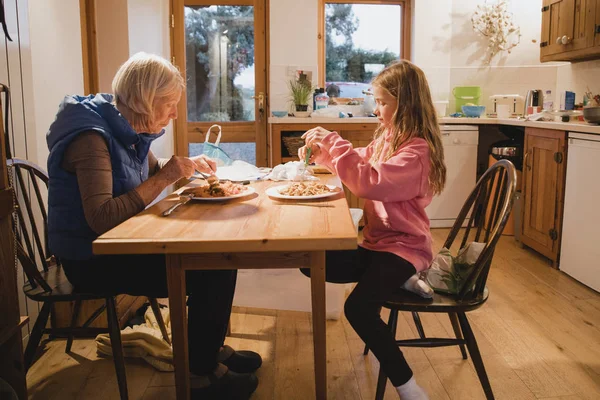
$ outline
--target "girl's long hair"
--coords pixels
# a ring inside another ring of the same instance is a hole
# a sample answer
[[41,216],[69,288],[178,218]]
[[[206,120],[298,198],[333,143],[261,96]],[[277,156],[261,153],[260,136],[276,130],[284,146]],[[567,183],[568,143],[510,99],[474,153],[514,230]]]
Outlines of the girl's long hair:
[[408,61],[402,60],[387,67],[373,80],[372,84],[386,90],[397,99],[397,109],[393,118],[394,123],[391,129],[391,144],[386,154],[382,155],[386,128],[381,124],[376,130],[374,136],[375,144],[371,162],[376,163],[387,160],[405,143],[414,138],[422,138],[428,143],[430,154],[430,164],[429,182],[434,194],[441,194],[446,181],[446,170],[440,130],[428,83],[424,73],[420,68]]

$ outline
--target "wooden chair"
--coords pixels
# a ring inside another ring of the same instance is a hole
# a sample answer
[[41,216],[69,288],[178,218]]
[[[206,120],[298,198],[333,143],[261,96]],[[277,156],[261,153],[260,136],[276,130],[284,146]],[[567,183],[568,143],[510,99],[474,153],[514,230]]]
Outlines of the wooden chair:
[[[23,289],[28,298],[43,304],[30,335],[24,356],[26,371],[32,365],[40,340],[45,333],[55,336],[67,336],[66,353],[70,352],[74,336],[88,336],[108,332],[111,342],[120,395],[120,399],[127,399],[128,395],[123,352],[114,294],[93,294],[77,292],[66,278],[59,259],[52,254],[48,246],[47,212],[41,188],[48,188],[48,175],[38,166],[25,160],[15,158],[7,160],[17,197],[16,214],[14,228],[17,239],[16,248],[18,257],[28,281]],[[70,328],[46,328],[53,304],[57,302],[75,302]],[[82,302],[86,300],[101,300],[105,300],[104,305],[95,311],[81,327],[76,326]],[[170,344],[166,328],[156,299],[151,297],[149,301],[155,315],[165,341]],[[89,326],[105,309],[107,313],[108,328],[93,328]]]
[[[466,313],[479,308],[485,303],[489,295],[486,283],[496,244],[500,237],[510,213],[516,188],[516,172],[512,163],[502,159],[489,168],[479,180],[463,207],[443,246],[451,250],[453,244],[459,244],[457,250],[473,241],[486,243],[463,287],[457,295],[452,296],[435,293],[433,299],[425,299],[415,294],[401,290],[382,306],[390,310],[388,325],[395,338],[399,311],[411,311],[420,339],[396,340],[398,346],[415,347],[428,347],[459,346],[463,359],[467,359],[466,345],[487,399],[494,399],[493,394],[473,332],[467,318]],[[448,313],[456,338],[427,338],[420,320],[419,312],[440,313]],[[380,368],[375,400],[383,399],[387,378]],[[365,346],[364,355],[368,353],[369,348]],[[463,238],[459,241],[454,241],[459,237]]]

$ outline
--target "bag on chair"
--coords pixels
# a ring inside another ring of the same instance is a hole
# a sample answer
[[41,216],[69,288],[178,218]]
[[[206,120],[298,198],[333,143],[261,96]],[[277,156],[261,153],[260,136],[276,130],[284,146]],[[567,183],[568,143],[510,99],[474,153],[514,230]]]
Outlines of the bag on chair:
[[485,243],[471,242],[458,251],[457,257],[453,257],[449,249],[443,247],[433,260],[430,268],[424,272],[425,280],[436,292],[446,294],[458,294],[463,287],[479,256],[485,247]]
[[[202,153],[208,157],[216,161],[218,167],[231,165],[233,161],[229,155],[221,148],[219,147],[221,136],[221,126],[215,124],[210,127],[206,133]],[[213,143],[209,142],[211,131],[214,127],[218,128],[217,140]]]

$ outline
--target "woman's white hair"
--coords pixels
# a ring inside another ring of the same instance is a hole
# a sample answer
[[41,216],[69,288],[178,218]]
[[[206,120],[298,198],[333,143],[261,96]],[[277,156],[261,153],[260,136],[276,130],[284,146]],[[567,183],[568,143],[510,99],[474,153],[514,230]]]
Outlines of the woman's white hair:
[[127,109],[129,116],[129,121],[132,126],[147,129],[153,125],[154,112],[159,102],[172,98],[185,88],[185,82],[179,70],[172,63],[157,55],[141,52],[134,55],[121,65],[114,78],[112,84],[115,104],[120,110]]

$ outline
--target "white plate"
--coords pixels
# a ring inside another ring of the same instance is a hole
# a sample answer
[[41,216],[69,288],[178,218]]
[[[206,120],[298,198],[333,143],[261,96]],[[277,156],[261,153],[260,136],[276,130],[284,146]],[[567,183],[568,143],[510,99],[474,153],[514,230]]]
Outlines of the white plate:
[[229,196],[219,197],[192,197],[191,200],[200,201],[222,201],[239,198],[248,196],[255,193],[255,189],[253,187],[249,186],[243,186],[247,189],[242,192],[238,194]]
[[279,192],[287,187],[291,184],[287,184],[285,185],[281,185],[268,188],[265,193],[269,196],[275,198],[281,199],[302,200],[317,199],[329,197],[334,196],[341,192],[341,189],[333,185],[326,185],[333,191],[331,192],[316,195],[306,196],[296,196],[284,195]]

